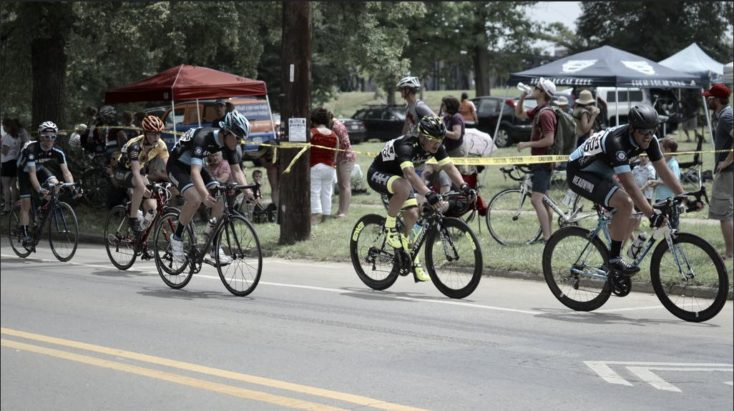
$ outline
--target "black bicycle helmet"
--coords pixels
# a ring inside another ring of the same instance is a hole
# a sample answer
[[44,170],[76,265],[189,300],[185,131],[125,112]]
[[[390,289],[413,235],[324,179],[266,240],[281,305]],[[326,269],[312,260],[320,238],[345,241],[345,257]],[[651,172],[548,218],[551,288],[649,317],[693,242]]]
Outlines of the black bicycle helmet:
[[446,128],[441,118],[434,116],[424,116],[419,122],[418,126],[418,130],[419,134],[422,134],[429,138],[437,140],[443,140],[445,136],[446,132]]
[[628,113],[628,122],[631,128],[638,130],[647,130],[656,128],[658,124],[658,114],[652,106],[644,104],[639,104],[632,107]]

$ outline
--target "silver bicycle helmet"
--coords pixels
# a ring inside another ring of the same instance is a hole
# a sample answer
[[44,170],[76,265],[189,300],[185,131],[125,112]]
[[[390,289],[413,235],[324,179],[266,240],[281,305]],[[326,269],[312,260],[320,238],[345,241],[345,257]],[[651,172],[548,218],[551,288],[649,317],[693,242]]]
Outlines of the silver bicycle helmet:
[[38,130],[39,134],[45,132],[49,132],[58,133],[58,128],[56,124],[54,122],[50,121],[44,121],[39,125]]
[[245,116],[235,110],[230,112],[226,114],[224,120],[219,122],[220,128],[225,130],[232,131],[238,138],[242,139],[246,137],[250,132],[250,126],[249,122]]
[[404,88],[408,88],[416,90],[419,90],[421,86],[420,82],[417,77],[411,76],[405,76],[407,77],[403,77],[396,85],[396,88],[400,89]]

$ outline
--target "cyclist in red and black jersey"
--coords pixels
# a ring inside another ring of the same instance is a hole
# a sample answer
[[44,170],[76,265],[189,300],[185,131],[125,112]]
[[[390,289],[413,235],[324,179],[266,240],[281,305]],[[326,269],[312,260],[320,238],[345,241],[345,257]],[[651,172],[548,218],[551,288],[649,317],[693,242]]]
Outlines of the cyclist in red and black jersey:
[[[390,197],[385,225],[387,232],[387,242],[391,247],[409,249],[408,234],[418,219],[418,206],[413,190],[426,199],[430,205],[435,206],[440,202],[440,196],[428,188],[423,179],[415,173],[415,168],[424,164],[428,159],[433,158],[437,160],[439,168],[447,173],[453,182],[469,195],[474,195],[472,190],[464,181],[448,155],[442,143],[446,133],[445,125],[438,116],[425,116],[418,122],[417,136],[402,136],[387,142],[380,153],[376,156],[367,173],[368,184],[376,191]],[[413,269],[416,281],[428,281],[429,278],[416,258]],[[396,228],[396,218],[402,208],[405,223],[404,232],[400,234]]]
[[[644,152],[648,156],[658,175],[677,195],[684,192],[679,182],[667,166],[654,133],[659,121],[657,112],[650,105],[636,105],[628,113],[629,124],[615,127],[595,133],[590,137],[570,155],[567,170],[567,181],[571,190],[583,197],[616,210],[609,227],[611,240],[609,268],[626,275],[632,275],[638,272],[640,268],[628,264],[620,258],[622,243],[632,232],[631,218],[635,206],[650,219],[651,226],[656,228],[665,224],[665,217],[652,207],[647,201],[637,185],[631,172],[630,159]],[[613,178],[615,174],[618,178],[621,188]]]

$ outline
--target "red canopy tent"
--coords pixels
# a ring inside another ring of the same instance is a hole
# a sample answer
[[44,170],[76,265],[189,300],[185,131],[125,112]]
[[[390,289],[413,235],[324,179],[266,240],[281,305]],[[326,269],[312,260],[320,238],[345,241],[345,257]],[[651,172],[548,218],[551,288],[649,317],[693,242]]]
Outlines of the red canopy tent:
[[188,65],[180,65],[166,70],[146,79],[105,92],[105,103],[110,104],[144,101],[156,101],[167,100],[176,101],[200,99],[226,98],[236,96],[267,96],[266,82],[250,79],[208,68]]
[[[251,79],[208,68],[183,64],[166,70],[151,77],[105,92],[105,103],[110,104],[146,101],[171,101],[172,111],[175,111],[175,101],[223,98],[249,96],[264,96],[268,102],[268,110],[270,106],[265,82]],[[172,130],[176,130],[175,116]]]

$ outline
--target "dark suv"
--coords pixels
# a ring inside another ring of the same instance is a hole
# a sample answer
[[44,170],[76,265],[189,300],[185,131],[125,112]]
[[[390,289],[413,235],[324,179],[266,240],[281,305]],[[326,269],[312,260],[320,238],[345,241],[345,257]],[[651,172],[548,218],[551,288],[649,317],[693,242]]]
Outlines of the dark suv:
[[[482,131],[488,133],[493,136],[496,147],[506,147],[521,141],[528,141],[530,138],[532,125],[530,120],[520,120],[515,116],[514,107],[519,102],[517,98],[511,97],[481,96],[472,99],[477,109],[477,113],[478,121],[477,128]],[[536,99],[526,99],[524,103],[525,110],[531,109],[537,105]],[[502,115],[499,129],[495,136],[495,131],[500,112],[502,108]]]
[[352,118],[363,121],[366,131],[366,139],[376,138],[384,141],[388,141],[401,135],[403,126],[405,121],[405,106],[395,105],[373,105],[356,111]]

